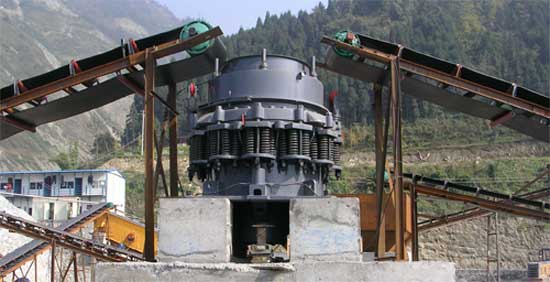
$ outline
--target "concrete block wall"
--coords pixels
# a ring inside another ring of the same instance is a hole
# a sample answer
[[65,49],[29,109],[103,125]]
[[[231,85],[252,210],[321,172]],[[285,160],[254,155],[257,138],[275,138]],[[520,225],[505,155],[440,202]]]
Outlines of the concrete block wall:
[[359,202],[357,198],[340,198],[331,197],[327,198],[299,198],[290,200],[289,223],[290,225],[289,230],[291,262],[307,260],[314,261],[361,261],[361,243]]
[[231,204],[227,198],[198,198],[160,198],[160,203],[158,220],[159,230],[158,257],[160,261],[165,262],[179,261],[203,263],[221,263],[230,261],[231,253]]

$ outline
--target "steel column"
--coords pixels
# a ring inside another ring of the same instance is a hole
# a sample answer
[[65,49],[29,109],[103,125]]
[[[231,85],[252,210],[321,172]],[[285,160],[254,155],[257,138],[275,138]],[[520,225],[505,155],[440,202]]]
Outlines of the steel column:
[[384,173],[385,159],[384,142],[385,142],[383,130],[383,121],[382,90],[382,85],[378,84],[374,84],[374,100],[375,122],[375,133],[376,177],[376,198],[377,220],[377,241],[376,256],[380,258],[384,257],[386,252],[385,237],[385,218],[383,209],[384,183]]
[[412,220],[412,247],[411,245],[412,253],[412,260],[414,261],[418,261],[419,259],[419,253],[418,230],[418,215],[417,202],[416,181],[416,177],[413,177],[413,183],[412,183],[410,192],[411,198]]
[[403,185],[402,162],[401,133],[401,114],[400,91],[400,78],[399,63],[397,59],[391,60],[391,90],[392,104],[393,140],[394,177],[395,197],[395,222],[396,260],[405,260],[404,218],[404,198]]
[[[170,197],[178,197],[178,150],[177,146],[178,144],[177,119],[175,113],[170,113],[169,141],[169,162],[170,184]],[[172,83],[168,85],[169,92],[168,93],[167,101],[170,106],[177,109],[176,98],[176,83]]]
[[74,266],[74,281],[77,282],[78,282],[78,270],[77,261],[78,263],[77,257],[77,253],[73,251],[73,255],[74,263],[73,268]]
[[154,140],[154,124],[155,120],[154,111],[154,98],[152,92],[154,89],[156,60],[152,53],[151,49],[147,48],[145,54],[145,69],[144,78],[145,84],[144,86],[145,90],[144,117],[145,121],[144,128],[144,159],[145,181],[144,198],[145,208],[145,231],[144,258],[148,261],[155,261],[154,238],[154,205],[155,201],[154,184],[154,167],[153,162]]
[[55,282],[55,258],[56,244],[55,240],[52,240],[51,245],[51,282]]

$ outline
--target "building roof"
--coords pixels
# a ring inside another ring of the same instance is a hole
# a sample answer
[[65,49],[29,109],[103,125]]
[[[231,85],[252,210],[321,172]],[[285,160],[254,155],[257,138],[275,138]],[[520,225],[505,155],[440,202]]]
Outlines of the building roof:
[[4,172],[0,172],[0,176],[3,175],[24,174],[50,174],[71,173],[91,173],[95,172],[104,173],[109,173],[118,175],[122,177],[124,176],[118,170],[114,169],[84,169],[82,170],[54,170],[32,171],[18,171]]

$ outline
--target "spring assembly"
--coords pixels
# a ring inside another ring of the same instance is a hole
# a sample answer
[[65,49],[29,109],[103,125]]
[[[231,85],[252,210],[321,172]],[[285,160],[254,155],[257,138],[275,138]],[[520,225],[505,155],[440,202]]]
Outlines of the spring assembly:
[[333,151],[334,151],[333,155],[334,155],[333,161],[337,164],[339,164],[341,160],[341,143],[334,143],[334,147]]
[[271,145],[272,137],[271,139],[272,132],[271,128],[260,128],[260,153],[271,154],[272,152]]
[[229,155],[231,152],[230,153],[231,147],[230,145],[231,143],[229,130],[225,129],[220,131],[220,137],[221,150],[221,154],[225,155]]
[[230,132],[231,143],[231,147],[230,151],[231,155],[238,156],[240,155],[240,131],[238,130],[234,130]]
[[311,136],[311,132],[307,131],[302,131],[302,155],[309,156],[310,154],[310,148]]
[[316,136],[314,135],[311,140],[310,151],[310,156],[312,160],[314,160],[318,159],[318,145]]
[[330,139],[329,142],[329,152],[330,160],[333,161],[334,161],[335,157],[334,152],[334,144]]
[[288,154],[293,155],[297,155],[299,152],[299,138],[298,134],[299,134],[298,130],[294,129],[290,129],[289,131],[288,140]]
[[279,129],[278,132],[278,151],[279,157],[281,157],[287,155],[287,143],[286,130],[282,129]]
[[212,130],[214,131],[208,131],[207,135],[208,135],[209,152],[209,156],[213,156],[218,154],[218,131],[216,130]]
[[277,151],[276,149],[276,145],[274,133],[274,130],[271,130],[270,148],[271,154],[274,156],[276,156]]
[[255,153],[255,143],[256,135],[255,128],[246,128],[246,138],[245,149],[245,153]]
[[320,135],[319,138],[318,147],[319,145],[318,152],[318,158],[324,160],[328,160],[330,156],[329,154],[330,148],[329,136],[325,135]]

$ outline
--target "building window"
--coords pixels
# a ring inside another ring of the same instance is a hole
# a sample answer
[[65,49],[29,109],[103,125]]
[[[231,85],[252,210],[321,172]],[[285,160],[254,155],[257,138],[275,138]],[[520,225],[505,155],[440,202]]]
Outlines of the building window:
[[36,188],[36,183],[35,182],[31,182],[30,184],[30,188],[31,190],[35,190]]
[[28,211],[29,215],[33,216],[32,215],[32,208],[29,208]]
[[69,189],[73,189],[74,187],[74,183],[75,182],[71,181],[67,183],[67,188]]
[[42,189],[43,187],[43,183],[41,182],[37,182],[36,185],[36,189]]

